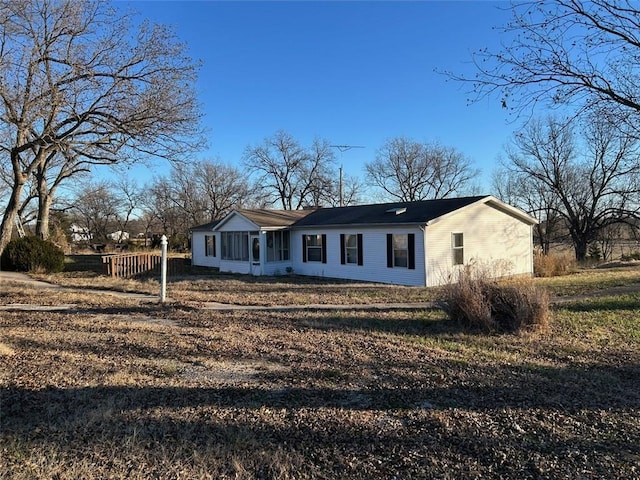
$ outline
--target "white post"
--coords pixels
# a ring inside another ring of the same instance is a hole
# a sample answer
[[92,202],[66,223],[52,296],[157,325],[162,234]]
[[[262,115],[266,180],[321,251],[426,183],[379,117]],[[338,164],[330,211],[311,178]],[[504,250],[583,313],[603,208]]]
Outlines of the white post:
[[166,298],[166,291],[167,269],[167,238],[164,234],[161,238],[161,279],[160,302],[165,304]]

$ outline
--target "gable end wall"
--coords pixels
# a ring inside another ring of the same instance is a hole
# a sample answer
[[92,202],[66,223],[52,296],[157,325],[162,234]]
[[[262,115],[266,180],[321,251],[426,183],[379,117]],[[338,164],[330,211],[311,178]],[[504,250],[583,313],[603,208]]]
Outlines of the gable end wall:
[[480,203],[429,225],[426,229],[427,260],[427,286],[437,286],[453,278],[460,267],[453,266],[452,233],[464,233],[464,265],[477,263],[490,269],[496,276],[511,275],[532,274],[533,256],[531,226],[512,216],[496,209],[486,204]]

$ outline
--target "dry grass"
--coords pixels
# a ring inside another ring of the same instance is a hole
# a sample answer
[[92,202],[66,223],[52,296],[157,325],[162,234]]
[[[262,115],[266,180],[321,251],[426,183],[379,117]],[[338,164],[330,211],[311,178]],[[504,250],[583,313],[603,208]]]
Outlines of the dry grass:
[[[436,297],[433,289],[354,282],[331,279],[322,279],[299,276],[265,277],[214,273],[206,276],[202,275],[182,276],[171,278],[168,285],[168,294],[173,300],[183,303],[199,304],[205,302],[214,302],[237,305],[257,305],[262,306],[324,304],[352,305],[376,303],[419,302],[429,301]],[[52,275],[39,275],[37,278],[64,286],[113,289],[118,291],[157,294],[159,290],[159,282],[155,279],[144,279],[140,280],[112,278],[87,272],[74,272]]]
[[536,253],[534,256],[534,272],[537,277],[552,277],[566,275],[576,270],[576,264],[575,257],[569,252],[564,252],[545,255],[541,253]]
[[[640,384],[640,298],[637,294],[594,299],[557,308],[549,331],[512,336],[466,334],[437,310],[372,312],[207,312],[184,307],[163,307],[125,304],[115,309],[110,296],[106,305],[66,312],[0,312],[2,373],[0,380],[0,479],[135,478],[298,479],[451,478],[636,479],[640,477]],[[61,298],[66,303],[81,304],[89,299],[82,296]],[[27,298],[57,294],[23,291]]]
[[[323,304],[358,305],[373,303],[408,303],[433,301],[440,297],[440,289],[373,284],[297,276],[269,277],[255,277],[243,275],[212,273],[169,278],[168,294],[174,301],[195,306],[208,302],[215,302],[236,305],[258,305],[262,306]],[[546,289],[551,297],[561,296],[588,295],[606,288],[621,287],[640,288],[640,263],[630,263],[612,268],[598,268],[578,269],[566,275],[535,279],[536,284]],[[67,272],[53,275],[36,275],[37,278],[60,285],[78,288],[107,289],[156,295],[159,291],[159,281],[153,278],[139,279],[125,279],[111,278],[91,272]]]

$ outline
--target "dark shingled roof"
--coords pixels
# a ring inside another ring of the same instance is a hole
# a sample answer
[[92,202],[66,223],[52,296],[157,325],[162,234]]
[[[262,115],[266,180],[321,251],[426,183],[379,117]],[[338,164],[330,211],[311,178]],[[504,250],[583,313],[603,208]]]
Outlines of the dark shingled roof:
[[221,220],[218,220],[211,222],[197,226],[191,228],[191,231],[211,231],[220,221]]
[[239,209],[238,212],[239,213],[260,227],[280,227],[289,226],[312,213],[315,210],[279,210],[257,209]]
[[[397,224],[424,224],[429,221],[489,197],[485,195],[479,196],[408,202],[400,202],[318,209],[295,223],[295,227],[336,226],[348,225]],[[406,209],[403,213],[396,214],[393,210],[399,211]]]

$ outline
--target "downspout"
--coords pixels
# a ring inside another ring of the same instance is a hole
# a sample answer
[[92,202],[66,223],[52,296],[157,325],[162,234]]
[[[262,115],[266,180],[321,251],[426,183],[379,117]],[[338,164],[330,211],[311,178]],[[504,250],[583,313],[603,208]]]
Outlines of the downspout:
[[428,277],[429,273],[427,269],[428,262],[427,261],[427,244],[426,227],[428,226],[428,222],[423,225],[419,225],[419,229],[423,232],[423,264],[424,282],[424,286],[427,287],[428,285]]

